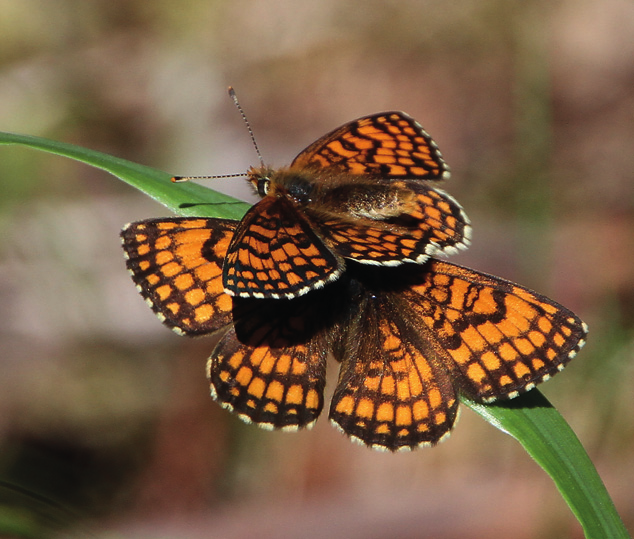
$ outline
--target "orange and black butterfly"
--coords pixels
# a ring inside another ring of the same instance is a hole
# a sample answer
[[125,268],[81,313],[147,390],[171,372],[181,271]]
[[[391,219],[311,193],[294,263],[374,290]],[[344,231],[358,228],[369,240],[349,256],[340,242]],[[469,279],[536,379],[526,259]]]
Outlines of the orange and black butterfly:
[[292,430],[312,425],[323,409],[326,361],[329,354],[343,364],[330,408],[330,419],[349,436],[371,447],[395,451],[433,444],[448,434],[456,418],[459,394],[484,402],[517,396],[562,369],[584,343],[587,327],[571,312],[547,298],[504,280],[431,258],[436,254],[450,253],[468,245],[470,230],[465,213],[451,197],[425,182],[447,178],[449,172],[435,144],[419,124],[403,113],[391,112],[360,118],[330,133],[302,151],[288,168],[274,171],[265,167],[249,170],[248,177],[262,198],[241,221],[200,218],[156,219],[130,224],[121,232],[128,266],[142,295],[164,323],[182,335],[220,334],[220,339],[208,362],[208,373],[213,398],[245,420],[263,427]]
[[434,142],[418,123],[403,113],[389,112],[365,117],[349,123],[321,138],[299,154],[289,167],[275,170],[265,166],[248,170],[248,179],[262,198],[242,219],[227,253],[223,274],[225,290],[232,296],[268,298],[292,298],[336,280],[345,269],[347,259],[362,263],[391,266],[409,262],[422,263],[430,256],[443,253],[450,254],[469,245],[470,229],[467,217],[453,198],[422,180],[439,180],[449,177],[449,172]]

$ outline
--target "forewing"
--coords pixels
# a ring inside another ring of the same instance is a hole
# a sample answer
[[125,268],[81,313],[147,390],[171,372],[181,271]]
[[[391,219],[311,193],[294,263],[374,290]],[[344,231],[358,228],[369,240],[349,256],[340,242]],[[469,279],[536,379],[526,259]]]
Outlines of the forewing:
[[384,292],[364,293],[358,311],[338,348],[342,365],[338,383],[331,403],[330,420],[350,437],[372,448],[394,451],[412,449],[419,446],[435,444],[450,432],[457,416],[458,400],[447,369],[441,362],[429,343],[424,341],[418,329],[412,322],[413,315],[406,304]]
[[321,287],[326,283],[337,279],[343,270],[344,264],[342,259],[328,248],[303,214],[299,213],[288,198],[267,196],[251,208],[240,223],[228,250],[224,266],[223,279],[225,290],[232,295],[242,297],[269,298],[292,298]]
[[385,112],[364,117],[344,125],[319,139],[300,153],[292,163],[291,168],[334,168],[342,172],[358,175],[369,175],[389,179],[414,179],[429,180],[448,179],[449,169],[435,143],[418,122],[403,112]]
[[[422,183],[407,181],[396,181],[383,187],[384,192],[373,201],[371,197],[364,207],[355,206],[355,198],[342,198],[343,202],[339,208],[334,207],[326,211],[316,211],[309,207],[305,210],[318,225],[324,238],[340,256],[366,264],[389,265],[399,265],[405,262],[423,263],[434,254],[453,254],[469,245],[471,232],[468,218],[458,203],[447,194]],[[380,201],[390,198],[395,199],[388,207],[381,207]]]
[[222,281],[222,267],[224,258],[238,221],[215,219],[191,218],[169,218],[143,221],[129,224],[122,230],[121,235],[126,258],[126,264],[139,291],[160,319],[177,333],[191,335],[211,333],[231,323],[232,298],[225,293]]
[[585,343],[587,327],[575,314],[552,300],[523,287],[495,277],[442,261],[434,260],[423,268],[403,278],[403,282],[411,281],[403,293],[418,315],[430,339],[434,339],[437,347],[444,352],[447,363],[461,392],[469,398],[486,402],[501,398],[512,398],[530,389],[563,369]]

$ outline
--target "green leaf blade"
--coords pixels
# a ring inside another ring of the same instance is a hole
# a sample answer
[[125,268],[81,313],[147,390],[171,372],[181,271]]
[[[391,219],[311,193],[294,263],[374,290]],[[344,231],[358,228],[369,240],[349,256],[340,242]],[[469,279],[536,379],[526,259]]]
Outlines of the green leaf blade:
[[543,395],[538,389],[533,390],[512,400],[486,405],[466,400],[462,401],[492,425],[516,439],[533,459],[550,475],[562,496],[580,523],[588,539],[619,538],[628,539],[629,535],[596,469],[576,435],[561,415]]
[[96,151],[65,143],[53,141],[45,138],[7,133],[0,133],[0,144],[16,144],[70,158],[106,171],[146,194],[176,214],[186,216],[209,217],[240,219],[249,208],[249,204],[194,183],[188,182],[175,184],[171,180],[171,176],[164,172]]

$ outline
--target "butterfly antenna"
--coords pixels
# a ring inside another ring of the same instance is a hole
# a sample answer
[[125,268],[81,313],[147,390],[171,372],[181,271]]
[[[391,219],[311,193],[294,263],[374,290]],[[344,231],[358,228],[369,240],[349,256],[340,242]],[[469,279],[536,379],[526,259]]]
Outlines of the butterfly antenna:
[[236,173],[238,174],[214,175],[192,176],[175,176],[171,178],[171,182],[178,183],[185,182],[193,180],[216,179],[225,178],[240,177],[244,177],[247,175],[244,173]]
[[264,167],[264,162],[260,151],[255,138],[253,131],[247,118],[239,102],[236,94],[234,89],[230,86],[228,90],[229,95],[233,101],[236,107],[241,115],[244,122],[246,126],[255,150],[260,162],[261,166]]
[[[255,150],[260,162],[261,166],[264,167],[264,162],[255,138],[253,131],[243,110],[238,100],[234,89],[230,85],[228,92],[236,107],[241,115],[246,126]],[[238,174],[216,175],[194,176],[175,176],[171,178],[171,181],[175,183],[186,182],[192,180],[211,179],[215,179],[237,177],[243,177],[247,175],[243,173]]]

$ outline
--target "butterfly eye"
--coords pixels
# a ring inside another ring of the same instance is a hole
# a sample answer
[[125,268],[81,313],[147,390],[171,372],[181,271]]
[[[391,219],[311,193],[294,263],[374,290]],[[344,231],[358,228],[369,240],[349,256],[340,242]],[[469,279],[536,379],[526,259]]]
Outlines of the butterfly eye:
[[259,196],[264,197],[268,194],[270,185],[270,180],[267,178],[259,178],[257,181],[257,189]]

